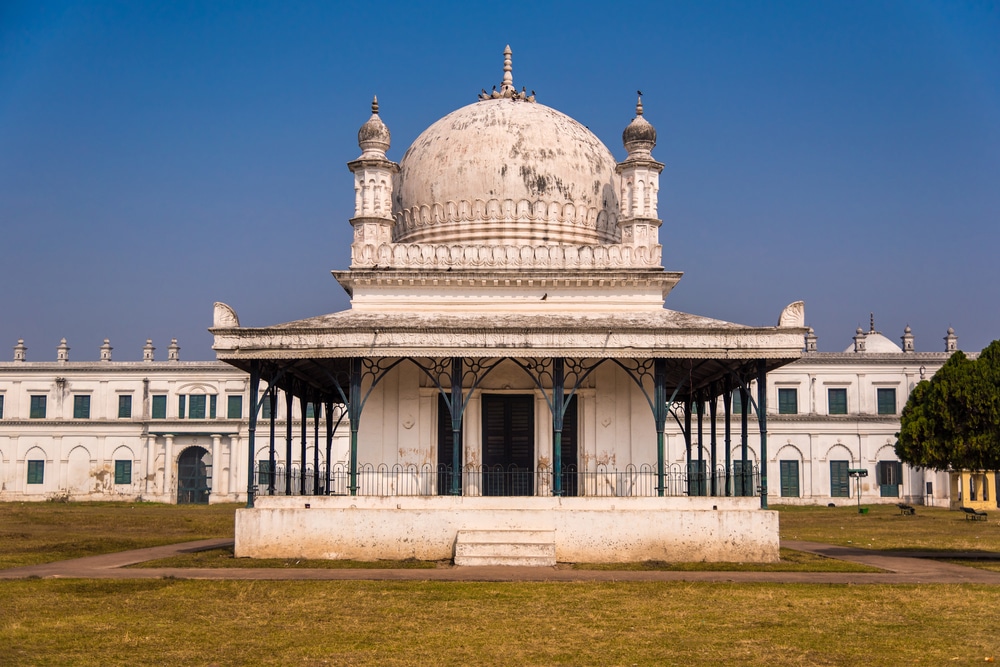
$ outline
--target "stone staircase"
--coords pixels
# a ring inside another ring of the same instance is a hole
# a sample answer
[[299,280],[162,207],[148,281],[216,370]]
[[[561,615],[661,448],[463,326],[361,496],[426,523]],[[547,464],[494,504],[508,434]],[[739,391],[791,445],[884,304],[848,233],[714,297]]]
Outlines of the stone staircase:
[[517,566],[552,567],[556,565],[554,530],[462,530],[457,533],[455,548],[455,565],[464,566]]

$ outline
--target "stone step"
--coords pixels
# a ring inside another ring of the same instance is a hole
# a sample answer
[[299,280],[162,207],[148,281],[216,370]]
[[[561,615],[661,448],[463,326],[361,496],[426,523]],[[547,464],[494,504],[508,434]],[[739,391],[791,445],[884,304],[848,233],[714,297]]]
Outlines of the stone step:
[[455,564],[461,566],[517,566],[550,567],[556,565],[554,531],[536,530],[468,530],[458,532],[455,548]]

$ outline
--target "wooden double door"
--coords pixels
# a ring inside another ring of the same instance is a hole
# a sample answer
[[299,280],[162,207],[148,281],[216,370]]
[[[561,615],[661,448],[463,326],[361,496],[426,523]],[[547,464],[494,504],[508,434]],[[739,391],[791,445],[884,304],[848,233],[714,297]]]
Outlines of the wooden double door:
[[[482,394],[482,494],[490,496],[534,496],[537,483],[535,462],[535,397],[531,394]],[[561,448],[563,469],[562,482],[563,495],[577,495],[577,418],[576,401],[574,396],[565,414]],[[439,468],[451,471],[453,454],[450,415],[442,398],[439,402]],[[451,485],[442,481],[440,492],[445,492]]]

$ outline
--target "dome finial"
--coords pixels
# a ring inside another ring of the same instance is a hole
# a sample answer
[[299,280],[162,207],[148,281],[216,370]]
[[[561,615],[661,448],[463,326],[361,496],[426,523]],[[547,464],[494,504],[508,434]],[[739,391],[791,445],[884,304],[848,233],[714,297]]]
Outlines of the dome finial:
[[512,72],[512,51],[509,45],[504,48],[503,56],[504,54],[503,78],[500,92],[503,97],[509,97],[516,92],[513,85]]
[[379,107],[377,97],[377,95],[373,95],[373,99],[372,103],[371,108],[373,115],[378,115],[379,111]]
[[636,116],[625,129],[622,136],[623,143],[630,156],[634,155],[650,158],[650,152],[656,144],[656,130],[643,116],[642,93],[639,89],[636,107]]
[[637,90],[638,99],[636,109],[636,116],[643,116],[642,95],[642,90]]

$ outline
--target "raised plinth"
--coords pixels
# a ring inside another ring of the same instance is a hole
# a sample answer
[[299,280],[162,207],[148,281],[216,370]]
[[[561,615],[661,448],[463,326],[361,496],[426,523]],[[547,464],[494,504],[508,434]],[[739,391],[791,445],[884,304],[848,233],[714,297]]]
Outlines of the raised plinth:
[[778,513],[759,509],[757,498],[537,497],[464,497],[442,496],[391,497],[260,497],[255,508],[236,511],[236,557],[384,560],[450,560],[456,556],[456,542],[460,531],[549,531],[553,538],[556,562],[636,562],[645,560],[727,562],[775,562],[779,559]]

